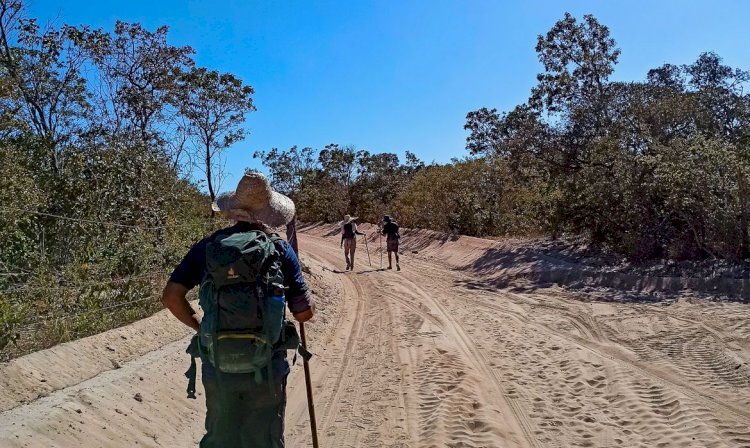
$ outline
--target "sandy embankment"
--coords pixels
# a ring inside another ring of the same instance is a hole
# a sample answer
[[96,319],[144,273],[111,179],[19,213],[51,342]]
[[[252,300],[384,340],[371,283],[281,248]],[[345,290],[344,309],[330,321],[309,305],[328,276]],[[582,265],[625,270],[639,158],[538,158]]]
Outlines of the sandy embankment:
[[[703,293],[750,302],[750,279],[733,278],[729,276],[703,276],[689,275],[673,276],[639,272],[633,269],[616,269],[611,266],[592,266],[572,260],[568,257],[556,256],[533,242],[522,239],[512,239],[494,240],[442,233],[428,230],[403,229],[401,250],[425,259],[438,261],[459,270],[471,273],[495,286],[503,287],[512,283],[518,285],[526,282],[534,286],[554,284],[578,288],[603,287],[626,292],[653,293],[665,292],[670,293]],[[313,224],[306,227],[308,233],[326,235],[337,229],[335,225]],[[364,224],[363,229],[374,230],[373,226]]]
[[[198,400],[187,400],[185,392],[187,382],[183,375],[189,364],[189,358],[185,353],[191,332],[163,310],[151,317],[108,332],[68,343],[22,357],[0,365],[0,447],[45,447],[196,446],[203,432],[202,423],[205,411],[199,377]],[[309,327],[309,343],[313,348],[332,336],[333,321],[342,310],[338,305],[341,296],[336,282],[323,279],[325,273],[319,264],[303,256],[303,262],[310,271],[307,277],[321,310]],[[301,389],[297,385],[300,381],[300,362],[293,369],[291,389]]]

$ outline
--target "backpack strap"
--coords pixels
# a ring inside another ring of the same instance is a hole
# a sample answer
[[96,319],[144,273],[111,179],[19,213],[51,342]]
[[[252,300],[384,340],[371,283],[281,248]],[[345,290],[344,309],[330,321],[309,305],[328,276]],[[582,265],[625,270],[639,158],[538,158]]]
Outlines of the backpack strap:
[[195,334],[192,338],[186,351],[191,357],[191,363],[188,369],[185,373],[185,375],[188,379],[187,394],[187,399],[196,399],[196,380],[197,368],[195,359],[200,356],[199,339],[199,335]]
[[304,361],[309,362],[309,361],[313,356],[313,354],[307,350],[305,346],[300,343],[298,347],[297,346],[297,351],[303,359]]
[[309,361],[313,357],[312,353],[308,351],[304,345],[302,345],[300,337],[295,324],[290,321],[286,321],[284,325],[283,335],[279,342],[275,348],[276,351],[294,350],[294,358],[295,360],[298,353],[305,361]]

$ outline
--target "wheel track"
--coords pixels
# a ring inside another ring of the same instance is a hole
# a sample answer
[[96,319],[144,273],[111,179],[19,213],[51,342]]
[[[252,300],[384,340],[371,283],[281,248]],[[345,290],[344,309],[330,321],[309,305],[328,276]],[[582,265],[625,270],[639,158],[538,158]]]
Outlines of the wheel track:
[[[401,389],[398,394],[398,403],[403,415],[403,424],[408,438],[407,442],[409,447],[414,445],[419,437],[415,437],[416,431],[412,427],[411,420],[409,417],[409,409],[408,395],[405,389],[409,383],[406,377],[406,373],[403,368],[399,368],[399,378]],[[400,356],[396,337],[389,338],[389,343],[391,352],[396,359],[397,365],[401,366],[403,361]],[[391,307],[386,307],[389,320],[395,324],[396,320]]]
[[[563,334],[531,320],[527,316],[504,307],[472,299],[467,296],[467,300],[472,300],[479,305],[494,310],[514,315],[526,324],[533,324],[552,336],[559,336],[599,356],[616,361],[659,381],[668,383],[685,394],[697,400],[702,401],[712,409],[720,409],[730,413],[739,419],[750,419],[750,411],[717,401],[706,392],[696,389],[689,384],[677,384],[645,366],[609,352],[602,351],[601,344],[595,341],[606,342],[606,338],[601,330],[594,326],[586,325],[586,320],[593,323],[593,319],[578,320],[584,327],[578,326],[591,336],[592,341],[571,335],[567,336]],[[551,296],[542,296],[543,301],[536,299],[534,294],[530,297],[506,291],[485,291],[478,293],[489,297],[505,297],[519,300],[526,304],[532,304],[564,313],[567,317],[571,317],[571,305],[577,306]],[[438,270],[424,263],[420,263],[420,273],[434,272]],[[713,330],[703,325],[699,325],[719,340],[723,342],[723,338]],[[446,281],[446,276],[444,272],[436,276],[435,280]],[[473,279],[470,277],[452,272],[456,278]],[[677,318],[683,321],[696,324],[689,319]],[[560,303],[544,303],[548,301],[561,302]],[[663,314],[651,312],[659,317]]]
[[[519,446],[528,446],[534,448],[542,448],[533,434],[532,423],[526,418],[523,411],[516,401],[505,393],[501,380],[492,369],[488,368],[488,360],[476,347],[459,322],[450,316],[443,306],[436,302],[414,282],[407,279],[411,287],[410,290],[423,299],[423,303],[430,303],[438,313],[437,318],[417,308],[411,310],[432,321],[442,321],[442,327],[453,334],[453,339],[459,346],[464,355],[470,362],[476,371],[481,372],[485,377],[490,379],[493,388],[498,395],[497,404],[501,407],[514,436],[514,443]],[[312,236],[313,239],[328,241],[324,238]],[[403,281],[406,277],[402,275],[397,277]],[[400,275],[394,272],[389,272],[390,275]]]
[[[357,280],[348,276],[343,276],[343,282],[345,285],[345,292],[356,298],[356,308],[353,314],[354,319],[344,352],[341,355],[341,368],[337,369],[336,379],[332,383],[328,380],[327,384],[331,384],[333,389],[330,400],[327,401],[324,410],[320,429],[323,434],[326,434],[331,425],[331,419],[337,416],[337,410],[341,400],[342,392],[349,384],[353,375],[345,375],[351,371],[351,365],[354,358],[351,354],[354,353],[363,333],[367,303],[363,294],[361,286]],[[314,257],[323,262],[329,262],[329,260]]]
[[[385,394],[387,400],[392,396],[400,405],[400,416],[396,416],[394,425],[399,426],[397,421],[402,421],[406,435],[402,437],[408,438],[408,417],[403,397],[403,383],[399,384],[399,390],[372,390],[371,380],[366,376],[372,359],[387,360],[389,356],[397,356],[397,350],[388,352],[387,348],[394,346],[392,315],[386,301],[374,300],[368,292],[373,286],[366,278],[360,279],[355,272],[342,275],[349,294],[357,298],[356,320],[348,334],[347,343],[341,366],[336,372],[335,381],[327,380],[326,384],[333,382],[334,391],[324,410],[320,429],[323,434],[332,435],[324,445],[331,446],[373,446],[374,428],[380,426],[367,422],[373,418],[381,418],[380,414],[372,418],[374,407],[384,405],[371,402],[373,395]],[[306,236],[308,247],[316,253],[312,256],[330,266],[336,264],[338,260],[333,256],[329,248],[316,241],[312,241]],[[356,415],[361,419],[367,420],[364,424],[359,424],[352,418]],[[398,359],[389,358],[399,368]],[[373,350],[362,350],[366,346]],[[342,416],[347,419],[340,422]]]
[[641,374],[661,384],[665,384],[684,395],[702,403],[711,409],[718,410],[731,414],[742,421],[750,421],[750,411],[717,401],[702,391],[697,390],[686,384],[679,384],[637,363],[620,356],[616,356],[613,351],[603,351],[601,347],[583,338],[577,337],[554,331],[536,322],[530,320],[521,314],[475,299],[468,299],[478,306],[512,315],[521,322],[527,325],[532,325],[554,338],[559,338],[588,351],[598,356],[615,362]]
[[503,409],[504,414],[515,435],[519,439],[514,442],[522,446],[541,447],[533,432],[533,425],[515,400],[507,394],[501,380],[489,366],[489,361],[474,344],[470,337],[466,334],[461,323],[456,320],[438,301],[434,299],[413,281],[407,279],[413,291],[423,299],[423,303],[430,303],[433,309],[437,311],[440,319],[447,324],[444,328],[447,332],[452,332],[460,348],[476,370],[480,372],[486,377],[490,379],[499,397],[498,403]]
[[[747,427],[748,420],[734,413],[735,423],[731,425],[726,418],[719,420],[723,412],[717,412],[717,404],[721,406],[720,402],[713,400],[709,403],[692,393],[686,392],[683,388],[660,376],[655,376],[623,359],[616,359],[600,351],[597,346],[581,348],[593,349],[598,357],[615,361],[620,368],[615,375],[608,375],[614,384],[627,385],[635,377],[641,377],[651,382],[647,387],[637,382],[626,387],[635,392],[637,400],[630,399],[612,404],[619,408],[640,409],[645,418],[637,420],[617,422],[629,426],[635,424],[638,429],[635,434],[650,434],[648,439],[655,444],[657,438],[663,436],[669,445],[684,446],[692,446],[691,441],[700,440],[706,446],[732,447],[737,442],[743,447],[750,438],[750,431]],[[480,300],[474,299],[477,306],[500,311],[506,316],[525,322],[530,326],[540,330],[552,337],[558,336],[570,343],[583,342],[582,338],[566,336],[527,319],[521,313],[512,313],[506,308],[484,303]],[[579,389],[584,385],[577,383],[573,387],[572,396],[579,396],[583,391]],[[681,401],[693,402],[685,407],[680,405]],[[726,409],[731,412],[736,409]]]

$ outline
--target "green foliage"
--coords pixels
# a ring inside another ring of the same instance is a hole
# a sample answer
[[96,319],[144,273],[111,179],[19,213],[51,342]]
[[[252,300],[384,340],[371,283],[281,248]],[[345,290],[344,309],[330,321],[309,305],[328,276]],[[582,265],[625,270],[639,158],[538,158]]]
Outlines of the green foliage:
[[401,163],[397,155],[390,153],[373,154],[332,144],[319,151],[316,162],[312,148],[299,149],[293,146],[289,151],[272,150],[254,153],[269,169],[274,187],[292,197],[297,205],[298,217],[304,221],[337,222],[345,214],[358,215],[363,222],[379,222],[385,214],[394,215],[403,226],[420,227],[472,235],[525,234],[538,233],[552,227],[552,205],[557,193],[535,173],[529,173],[529,178],[511,169],[507,161],[495,158],[460,161],[451,164],[426,166],[411,153],[407,152],[405,165]]
[[550,206],[548,193],[541,190],[544,184],[532,181],[520,182],[505,161],[496,159],[473,159],[442,166],[431,166],[419,172],[398,197],[396,210],[402,224],[411,227],[418,227],[477,236],[533,234],[549,226]]
[[636,260],[656,258],[696,259],[708,257],[736,259],[750,257],[750,216],[747,177],[750,168],[747,150],[750,139],[750,96],[746,93],[750,72],[722,65],[719,55],[703,52],[694,63],[681,66],[669,64],[649,71],[645,82],[622,83],[609,81],[621,53],[606,27],[589,15],[580,23],[568,13],[545,36],[539,36],[536,51],[545,70],[537,76],[538,83],[527,102],[506,113],[484,108],[468,113],[465,128],[470,132],[466,147],[472,154],[504,159],[521,185],[527,186],[532,179],[543,193],[552,213],[539,228],[557,234],[562,231],[588,234],[594,243],[608,245]]
[[202,162],[201,167],[204,171],[211,200],[216,198],[216,187],[221,181],[221,173],[217,171],[221,152],[233,144],[245,138],[245,130],[240,126],[244,123],[246,114],[255,110],[251,96],[254,92],[251,86],[243,84],[240,79],[229,73],[221,73],[203,68],[194,68],[180,76],[181,88],[176,96],[180,104],[180,114],[184,117],[189,136],[196,142]]
[[407,163],[402,166],[397,155],[390,153],[371,154],[367,151],[331,144],[318,151],[311,148],[300,149],[295,146],[286,151],[281,151],[276,148],[266,151],[256,151],[253,157],[259,159],[270,171],[271,182],[275,189],[288,195],[296,202],[299,220],[308,221],[324,221],[331,222],[339,220],[346,214],[357,215],[364,221],[377,222],[385,213],[391,213],[396,197],[405,188],[413,174],[425,167],[412,153],[407,153]]
[[[0,271],[7,275],[0,276],[0,287],[12,283],[18,277],[23,277],[23,273],[32,267],[34,259],[38,257],[35,234],[38,228],[38,223],[34,215],[0,212],[0,267]],[[36,185],[31,171],[24,162],[24,153],[14,142],[7,145],[0,145],[0,208],[35,209],[45,202],[45,195]],[[22,274],[12,276],[6,274]]]
[[705,255],[717,258],[741,258],[743,233],[748,231],[741,226],[742,205],[741,185],[746,184],[750,167],[740,162],[734,149],[719,140],[699,137],[682,145],[674,145],[663,148],[645,161],[653,170],[653,184],[654,196],[658,197],[663,205],[661,218],[671,225],[668,249],[670,258],[694,258]]
[[25,321],[26,307],[22,305],[10,303],[0,295],[0,350],[2,350],[10,343],[15,343],[20,336],[19,332],[21,323]]
[[[172,136],[166,134],[184,131],[172,125],[164,127],[166,116],[173,114],[180,103],[178,97],[181,92],[179,80],[183,73],[195,67],[191,57],[194,52],[191,47],[174,47],[167,42],[168,27],[163,26],[152,32],[135,23],[116,22],[112,34],[102,30],[91,30],[86,27],[77,28],[78,43],[101,75],[88,81],[93,84],[103,86],[94,94],[103,120],[99,123],[110,132],[130,135],[133,140],[142,144],[168,145]],[[180,158],[179,148],[174,148],[173,158]]]
[[210,200],[191,180],[191,164],[186,162],[209,150],[208,158],[201,158],[209,176],[218,152],[244,136],[239,126],[252,108],[252,89],[233,76],[195,67],[191,48],[168,45],[166,26],[150,32],[137,24],[117,23],[113,32],[68,26],[40,28],[33,19],[25,18],[23,4],[17,0],[0,0],[0,358],[15,355],[117,326],[146,316],[161,307],[156,295],[167,274],[192,243],[221,224],[210,217]]
[[296,146],[294,146],[286,151],[281,151],[276,148],[272,148],[269,152],[257,151],[253,154],[253,158],[259,158],[263,164],[270,170],[271,181],[277,191],[293,196],[301,190],[301,185],[303,178],[316,169],[316,161],[313,149],[308,147],[300,149]]

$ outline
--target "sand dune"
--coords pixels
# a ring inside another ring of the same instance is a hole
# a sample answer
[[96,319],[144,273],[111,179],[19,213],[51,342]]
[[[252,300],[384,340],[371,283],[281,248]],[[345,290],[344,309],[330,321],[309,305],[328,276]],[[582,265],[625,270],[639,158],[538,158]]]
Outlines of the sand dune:
[[[309,227],[301,237],[304,263],[311,269],[310,281],[323,311],[308,327],[314,359],[312,369],[321,446],[333,447],[750,447],[750,306],[737,303],[714,303],[690,298],[661,303],[622,303],[551,287],[499,288],[484,258],[482,270],[472,269],[495,243],[477,239],[416,239],[406,246],[401,272],[379,270],[378,239],[370,239],[371,269],[363,246],[357,250],[358,266],[354,273],[341,273],[344,263],[331,227]],[[187,366],[185,330],[161,314],[127,327],[21,358],[0,367],[0,447],[146,446],[192,446],[202,433],[202,401],[185,399],[183,373]],[[298,364],[291,373],[287,414],[287,446],[311,446],[303,381]]]

